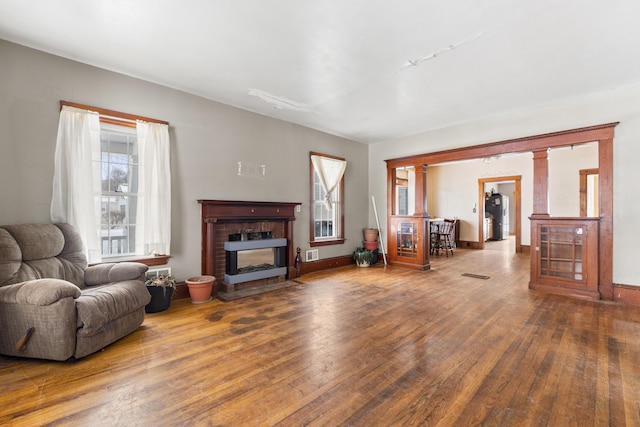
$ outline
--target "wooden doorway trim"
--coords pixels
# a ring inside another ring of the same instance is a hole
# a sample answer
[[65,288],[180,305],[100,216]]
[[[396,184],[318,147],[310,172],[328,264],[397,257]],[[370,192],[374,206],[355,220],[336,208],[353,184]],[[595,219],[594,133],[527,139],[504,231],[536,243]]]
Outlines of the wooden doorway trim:
[[[414,164],[425,165],[450,162],[460,160],[476,159],[510,153],[529,152],[551,148],[598,142],[599,183],[598,183],[600,224],[598,250],[599,248],[599,291],[602,299],[613,300],[613,270],[612,266],[613,252],[613,149],[614,129],[619,122],[614,122],[598,125],[484,144],[403,157],[386,160],[388,170]],[[534,198],[544,197],[549,195],[539,195],[538,188],[547,188],[548,178],[542,176],[539,183],[534,175]],[[393,202],[391,189],[388,182],[387,196],[388,200],[388,205]],[[540,200],[534,200],[534,206],[540,203]],[[393,211],[388,210],[388,216]]]
[[580,205],[580,217],[587,217],[587,201],[588,175],[598,175],[599,171],[598,167],[593,169],[583,169],[579,171],[579,183]]
[[521,175],[514,175],[512,176],[504,176],[478,179],[478,204],[479,208],[478,213],[478,238],[480,243],[479,248],[484,250],[485,244],[483,233],[484,227],[483,225],[485,205],[484,188],[485,183],[494,182],[515,182],[515,191],[513,204],[514,216],[515,240],[515,253],[522,253],[521,232]]

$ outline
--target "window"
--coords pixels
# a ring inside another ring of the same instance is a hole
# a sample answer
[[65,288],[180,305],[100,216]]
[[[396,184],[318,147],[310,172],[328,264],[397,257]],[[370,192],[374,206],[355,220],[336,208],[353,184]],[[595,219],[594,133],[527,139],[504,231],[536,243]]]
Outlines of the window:
[[310,192],[311,196],[310,205],[310,245],[315,246],[335,244],[342,244],[344,240],[344,173],[346,166],[346,161],[342,158],[316,153],[310,153],[310,179],[311,187]]
[[[326,192],[322,186],[318,173],[314,171],[314,180],[313,184],[314,188],[314,240],[328,239],[332,239],[336,238],[339,231],[337,214],[339,213],[339,208],[328,209],[325,202],[326,196]],[[334,198],[332,204],[340,201],[341,197],[339,189],[335,189],[333,193]]]
[[104,257],[126,257],[127,259],[162,255],[165,259],[169,256],[171,231],[171,182],[169,152],[169,123],[97,108],[62,101],[56,148],[51,213],[51,221],[69,223],[81,234],[89,263],[101,262]]
[[101,200],[101,222],[100,226],[101,246],[102,257],[113,255],[119,256],[136,254],[136,247],[135,243],[138,197],[138,153],[137,134],[134,128],[101,123]]

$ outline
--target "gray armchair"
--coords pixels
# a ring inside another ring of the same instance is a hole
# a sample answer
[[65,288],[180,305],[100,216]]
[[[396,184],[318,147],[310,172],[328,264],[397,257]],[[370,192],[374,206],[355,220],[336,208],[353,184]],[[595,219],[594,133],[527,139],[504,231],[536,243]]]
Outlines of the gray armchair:
[[145,306],[151,299],[144,283],[144,277],[148,267],[139,263],[106,263],[88,267],[81,239],[78,233],[68,224],[22,224],[0,226],[0,354],[16,356],[57,360],[66,360],[71,357],[80,358],[97,351],[136,330],[144,320]]

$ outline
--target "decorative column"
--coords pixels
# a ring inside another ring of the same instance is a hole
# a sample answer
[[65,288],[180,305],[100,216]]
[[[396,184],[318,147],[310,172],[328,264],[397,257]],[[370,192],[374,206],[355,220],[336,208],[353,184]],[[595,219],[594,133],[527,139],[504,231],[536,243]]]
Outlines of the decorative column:
[[614,300],[613,275],[612,261],[613,259],[613,155],[613,135],[609,138],[604,138],[599,141],[599,187],[598,191],[599,197],[599,232],[600,236],[599,243],[599,290],[603,299],[610,300]]
[[427,206],[426,183],[426,171],[427,165],[421,164],[414,165],[415,177],[415,207],[414,214],[417,216],[423,216],[427,215]]
[[533,151],[533,190],[534,196],[532,217],[549,217],[549,207],[548,178],[548,148],[536,150]]

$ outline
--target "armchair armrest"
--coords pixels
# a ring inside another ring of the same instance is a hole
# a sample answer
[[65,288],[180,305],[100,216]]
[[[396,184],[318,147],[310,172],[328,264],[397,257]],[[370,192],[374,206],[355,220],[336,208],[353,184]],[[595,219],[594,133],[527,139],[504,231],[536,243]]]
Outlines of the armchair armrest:
[[80,289],[75,285],[65,280],[53,279],[37,279],[11,285],[0,287],[0,302],[44,306],[50,305],[66,297],[77,298],[81,295]]
[[90,286],[123,281],[140,279],[144,280],[144,275],[149,268],[145,264],[134,262],[121,262],[119,263],[107,263],[99,264],[88,267],[85,271],[85,283]]

